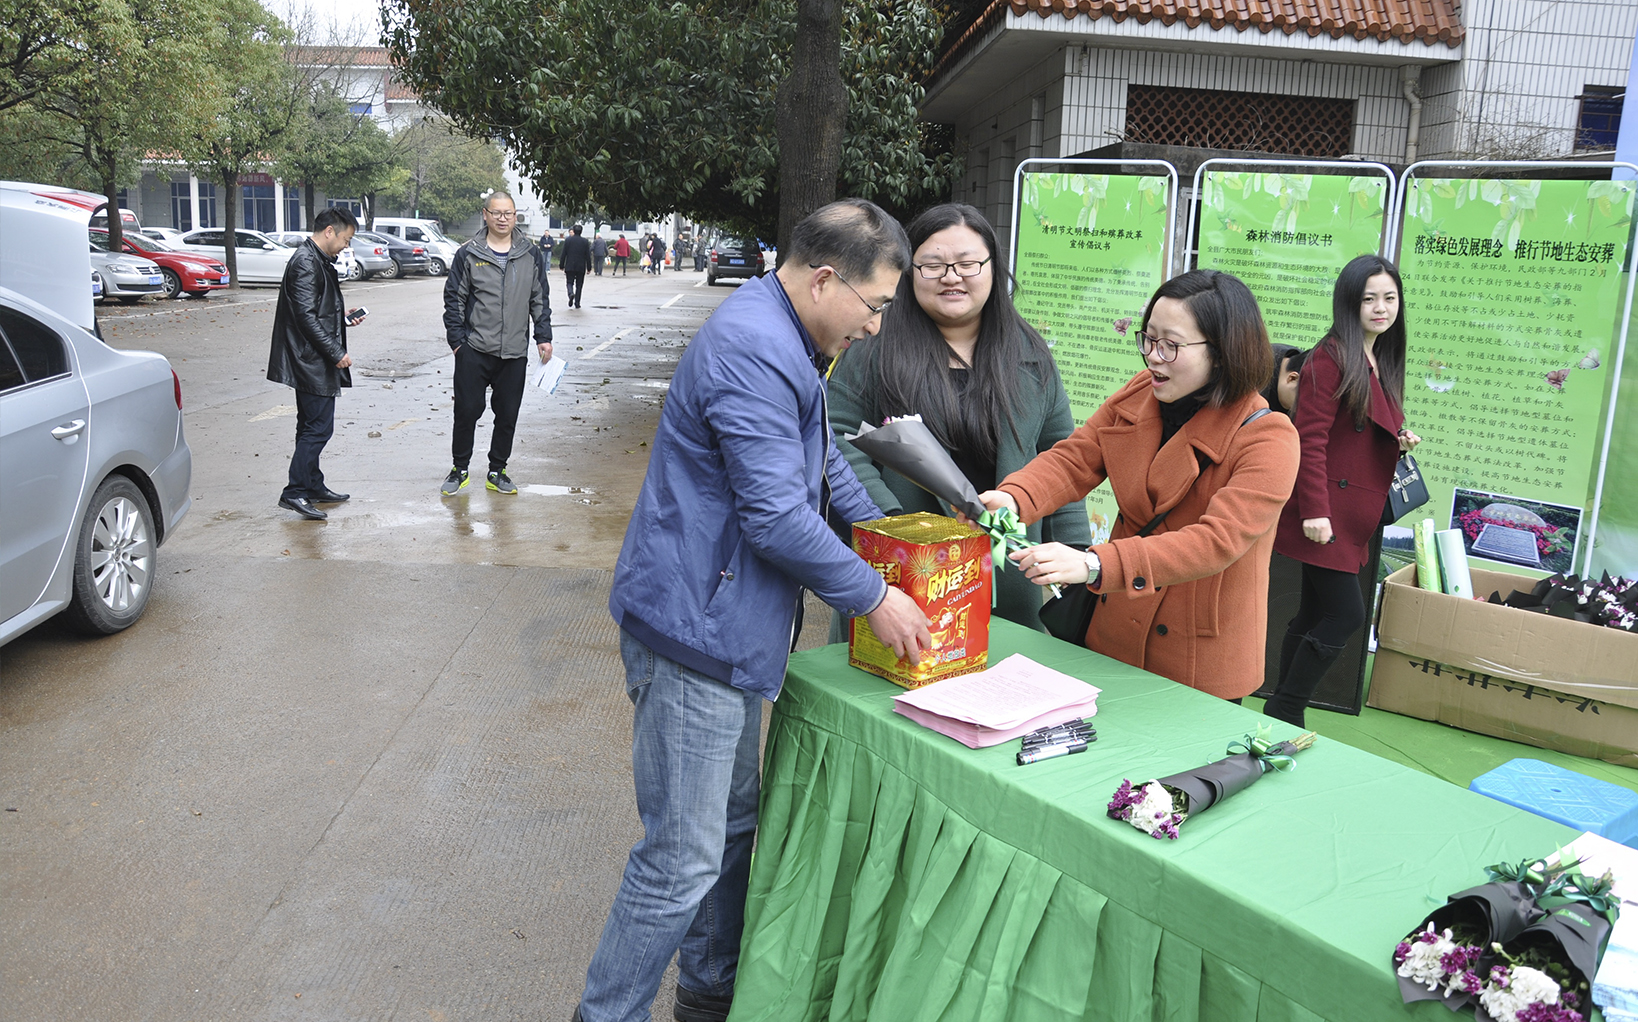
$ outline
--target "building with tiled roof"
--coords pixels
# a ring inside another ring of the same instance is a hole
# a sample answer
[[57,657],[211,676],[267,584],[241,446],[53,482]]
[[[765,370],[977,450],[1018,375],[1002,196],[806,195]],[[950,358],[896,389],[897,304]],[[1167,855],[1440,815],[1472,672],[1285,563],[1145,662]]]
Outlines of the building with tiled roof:
[[1638,4],[1630,0],[987,0],[967,1],[931,78],[922,108],[925,119],[952,125],[965,150],[967,171],[954,196],[981,206],[1002,229],[1009,223],[1013,171],[1023,159],[1128,154],[1134,146],[1327,158],[1354,157],[1401,166],[1420,158],[1556,158],[1611,149],[1638,30]]

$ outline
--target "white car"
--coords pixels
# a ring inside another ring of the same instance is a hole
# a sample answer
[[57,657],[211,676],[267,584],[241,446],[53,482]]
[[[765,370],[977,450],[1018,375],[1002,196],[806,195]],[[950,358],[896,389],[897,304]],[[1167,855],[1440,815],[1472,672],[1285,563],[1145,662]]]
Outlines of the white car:
[[[352,249],[349,245],[339,253],[336,259],[336,268],[339,279],[346,281],[357,279],[361,276],[361,269]],[[282,232],[268,235],[274,240],[292,249],[296,248],[311,235],[303,232]]]
[[181,237],[184,232],[176,229],[163,227],[142,227],[139,232],[158,241],[167,242],[175,241]]
[[[246,229],[239,229],[234,232],[236,241],[239,283],[278,284],[282,282],[286,264],[294,253],[294,249],[283,246],[260,232]],[[176,243],[180,249],[209,255],[226,265],[225,230],[220,228],[208,228],[185,233]]]

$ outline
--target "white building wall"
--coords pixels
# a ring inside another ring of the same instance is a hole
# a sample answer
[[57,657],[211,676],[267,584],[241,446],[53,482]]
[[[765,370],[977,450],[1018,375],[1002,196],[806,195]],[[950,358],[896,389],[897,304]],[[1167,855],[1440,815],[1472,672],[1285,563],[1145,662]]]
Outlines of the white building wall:
[[1579,116],[1579,97],[1586,86],[1625,87],[1638,21],[1638,4],[1630,0],[1465,0],[1462,16],[1468,33],[1458,95],[1440,129],[1441,148],[1424,147],[1424,156],[1554,157],[1572,153]]

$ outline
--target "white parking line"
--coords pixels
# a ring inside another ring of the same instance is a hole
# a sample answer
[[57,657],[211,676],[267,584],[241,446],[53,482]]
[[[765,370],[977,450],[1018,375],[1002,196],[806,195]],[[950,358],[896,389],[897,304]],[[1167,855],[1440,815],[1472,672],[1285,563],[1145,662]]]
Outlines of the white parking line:
[[698,288],[706,285],[707,281],[703,277],[700,281],[696,282],[693,286],[694,288]]
[[620,331],[584,355],[580,356],[582,360],[594,358],[601,352],[637,328],[629,327]]
[[660,309],[668,308],[684,297],[684,293],[678,293],[671,299],[659,306]]

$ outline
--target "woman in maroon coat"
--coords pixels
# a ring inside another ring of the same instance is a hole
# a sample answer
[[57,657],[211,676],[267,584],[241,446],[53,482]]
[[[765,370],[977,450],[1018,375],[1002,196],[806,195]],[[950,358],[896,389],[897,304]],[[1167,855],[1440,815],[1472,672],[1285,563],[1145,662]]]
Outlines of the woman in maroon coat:
[[1398,268],[1383,258],[1366,254],[1351,261],[1340,274],[1333,291],[1333,326],[1301,370],[1294,421],[1301,441],[1301,461],[1294,493],[1283,510],[1273,549],[1302,563],[1301,603],[1283,638],[1278,685],[1263,713],[1302,727],[1305,708],[1322,678],[1366,617],[1357,575],[1367,560],[1370,539],[1385,517],[1389,488],[1400,452],[1412,449],[1421,439],[1402,427],[1406,332],[1401,310],[1401,284]]

